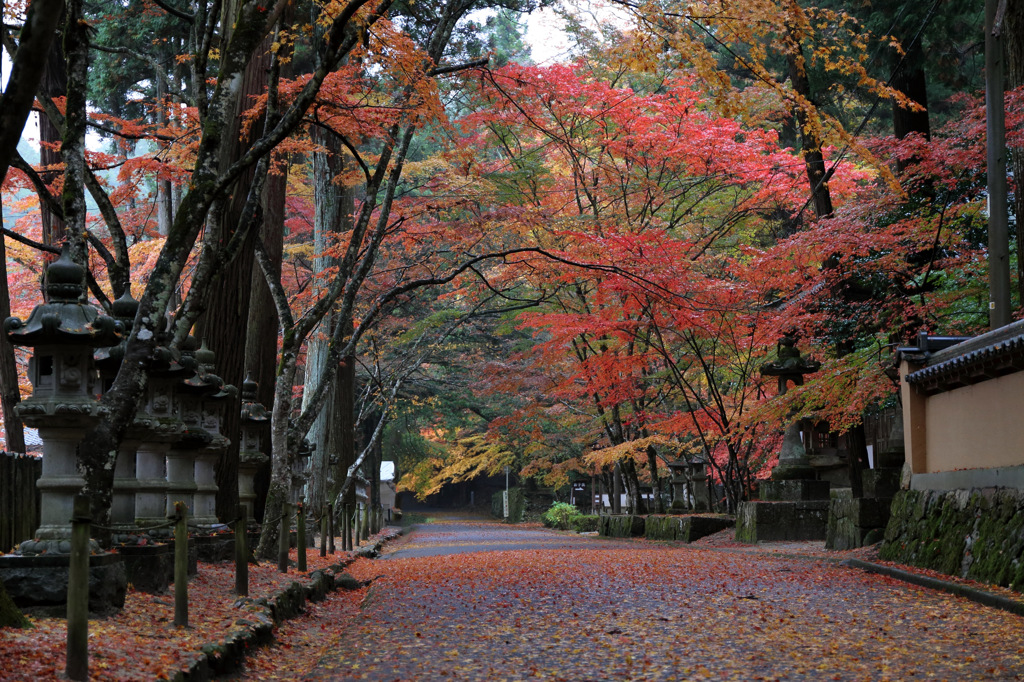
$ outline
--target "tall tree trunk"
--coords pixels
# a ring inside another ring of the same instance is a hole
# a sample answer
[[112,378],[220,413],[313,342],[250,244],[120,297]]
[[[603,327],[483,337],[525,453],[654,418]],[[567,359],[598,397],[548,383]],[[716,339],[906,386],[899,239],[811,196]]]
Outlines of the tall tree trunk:
[[[0,409],[4,423],[6,450],[10,452],[24,453],[26,449],[22,422],[15,412],[14,408],[20,400],[20,395],[14,349],[6,334],[0,334]],[[6,260],[5,237],[0,233],[0,319],[5,319],[11,315]],[[0,224],[3,224],[3,208],[0,204]]]
[[[254,266],[253,245],[259,231],[253,230],[237,256],[223,269],[218,280],[218,295],[212,297],[207,310],[197,326],[197,334],[216,353],[217,373],[229,384],[240,386],[244,378],[246,355],[247,330],[260,324],[249,307]],[[225,149],[221,167],[225,168],[236,160],[247,150],[253,139],[253,134],[262,130],[262,122],[255,122],[247,135],[241,134],[240,117],[266,89],[266,81],[271,59],[270,47],[272,40],[268,37],[251,58],[244,73],[235,113],[225,138],[237,141]],[[221,429],[230,442],[216,465],[216,481],[218,488],[216,507],[217,516],[223,521],[233,519],[238,503],[238,468],[240,421],[240,403],[236,398],[226,407]],[[224,214],[221,229],[224,246],[236,230],[249,187],[254,179],[255,167],[250,167],[236,183]]]
[[[355,356],[344,357],[339,366],[336,385],[332,402],[333,410],[329,441],[331,452],[336,454],[337,464],[333,472],[332,497],[344,482],[347,470],[355,461],[357,456],[355,439],[356,429],[355,399],[356,391]],[[351,334],[351,321],[348,322],[349,332]]]
[[646,452],[648,459],[648,464],[652,479],[652,488],[654,499],[654,509],[659,513],[665,513],[664,499],[661,494],[661,481],[658,473],[657,458],[657,450],[652,446],[648,446]]
[[[245,347],[245,369],[258,383],[257,400],[269,409],[273,406],[278,333],[280,326],[276,308],[264,276],[259,268],[253,268],[249,309],[251,322],[248,326]],[[282,263],[287,175],[286,169],[283,173],[270,175],[267,179],[263,198],[264,212],[260,238],[274,269],[274,276],[280,279]],[[262,442],[263,453],[268,457],[268,464],[263,471],[258,472],[256,484],[263,493],[266,489],[271,449],[270,437],[263,437]],[[263,496],[259,495],[254,514],[254,518],[262,518],[263,508]],[[231,504],[231,499],[226,497],[219,503],[226,508]]]
[[814,100],[805,68],[805,64],[802,52],[788,55],[789,74],[792,88],[802,101],[796,106],[795,116],[801,135],[801,153],[804,159],[807,178],[812,195],[812,204],[815,216],[821,218],[833,214],[833,206],[826,177],[826,167],[823,157],[821,140],[802,103],[813,104]]
[[[157,194],[156,199],[157,231],[160,236],[166,237],[169,233],[173,218],[172,184],[170,180],[158,177],[156,181]],[[156,121],[159,127],[164,127],[167,123],[167,107],[165,87],[166,81],[160,74],[155,74],[157,100],[156,105]]]
[[[48,185],[52,185],[61,173],[56,169],[62,161],[60,148],[62,137],[58,128],[45,113],[39,112],[38,117],[40,140],[40,163],[44,169],[40,174],[41,179]],[[46,70],[40,86],[41,94],[50,99],[66,97],[67,93],[67,66],[64,55],[63,40],[54,40],[46,59]],[[63,238],[64,224],[60,217],[53,214],[48,202],[40,201],[40,212],[42,227],[42,242],[50,246],[59,243]],[[44,254],[44,258],[49,261],[55,258],[50,254]],[[63,35],[63,28],[57,36]],[[66,15],[62,10],[61,15]]]
[[[336,246],[338,234],[351,229],[351,216],[354,204],[351,189],[339,187],[335,180],[344,170],[341,137],[331,130],[315,126],[312,130],[313,141],[322,149],[313,154],[313,179],[315,208],[314,223],[314,277],[320,277],[329,268],[337,266],[339,261],[327,251]],[[311,463],[311,476],[309,484],[309,500],[313,508],[320,508],[329,500],[329,462],[335,451],[331,446],[331,423],[336,414],[333,397],[335,393],[333,389],[310,430],[310,439],[316,444]],[[325,317],[319,328],[310,339],[307,346],[306,377],[318,378],[328,360],[328,338],[336,319],[332,314]],[[309,404],[311,393],[303,395],[303,409]],[[338,378],[335,372],[331,379],[335,384]],[[315,283],[316,287],[324,287],[324,283]]]

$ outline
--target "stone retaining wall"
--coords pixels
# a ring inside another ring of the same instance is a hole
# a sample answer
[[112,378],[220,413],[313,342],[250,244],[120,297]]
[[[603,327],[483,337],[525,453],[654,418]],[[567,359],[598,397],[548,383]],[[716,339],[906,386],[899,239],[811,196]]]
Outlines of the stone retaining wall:
[[604,515],[599,518],[599,534],[606,537],[645,537],[650,540],[691,542],[734,525],[732,517],[716,514],[692,515]]
[[1024,492],[1013,489],[975,489],[951,491],[904,490],[898,493],[894,499],[880,554],[881,558],[935,570],[948,574],[1009,587],[1024,592]]
[[599,535],[607,537],[640,537],[644,536],[645,528],[645,517],[637,515],[602,515],[599,522]]

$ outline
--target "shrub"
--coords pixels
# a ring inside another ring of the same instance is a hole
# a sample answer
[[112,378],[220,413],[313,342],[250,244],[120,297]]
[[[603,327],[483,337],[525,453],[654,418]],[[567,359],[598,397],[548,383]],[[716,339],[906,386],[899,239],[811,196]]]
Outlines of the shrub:
[[585,515],[581,514],[574,518],[572,524],[573,529],[579,533],[592,532],[597,532],[599,529],[600,516],[596,515]]
[[562,502],[555,502],[542,516],[542,521],[545,526],[565,530],[573,528],[575,519],[581,516],[580,512],[573,505]]

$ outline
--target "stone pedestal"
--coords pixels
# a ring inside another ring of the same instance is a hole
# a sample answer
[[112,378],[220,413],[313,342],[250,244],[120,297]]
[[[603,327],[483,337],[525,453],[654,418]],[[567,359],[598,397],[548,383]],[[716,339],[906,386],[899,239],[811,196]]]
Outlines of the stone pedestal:
[[146,545],[126,545],[116,548],[122,557],[124,564],[128,583],[137,591],[155,594],[164,594],[173,580],[174,563],[173,546],[166,544],[148,544]]
[[762,501],[794,501],[825,500],[829,499],[830,484],[826,481],[803,479],[762,481],[760,485],[760,497]]
[[138,491],[138,481],[136,469],[136,454],[140,441],[125,438],[120,446],[115,467],[113,486],[113,496],[111,510],[111,522],[116,525],[135,526],[135,498]]
[[780,541],[825,540],[827,532],[827,524],[829,500],[805,500],[768,502],[763,501],[743,502],[738,507],[736,521],[736,541],[753,544],[759,542]]
[[[36,483],[41,499],[40,526],[33,537],[40,541],[68,541],[71,536],[71,522],[74,496],[84,487],[84,479],[77,469],[76,458],[77,446],[86,430],[78,428],[56,428],[39,426],[40,437],[43,441],[42,474]],[[46,551],[65,551],[63,547],[53,546]],[[23,548],[27,551],[36,551],[34,546]],[[65,550],[70,553],[70,543]]]
[[[8,555],[0,556],[0,577],[8,593],[17,606],[27,613],[43,616],[62,617],[66,615],[67,589],[70,555],[45,554],[33,556]],[[89,612],[99,615],[108,615],[124,606],[127,587],[127,580],[125,567],[120,555],[116,553],[92,554],[89,558]]]
[[135,521],[138,526],[144,528],[163,524],[167,522],[167,491],[166,456],[170,447],[169,443],[151,440],[141,442],[136,454],[136,476]]
[[737,510],[736,527],[736,541],[751,543],[776,541],[825,540],[827,535],[829,502],[829,482],[797,478],[797,480],[762,481],[760,488],[761,500],[741,502]]
[[193,537],[198,560],[208,563],[224,563],[234,561],[235,544],[233,532],[222,532],[209,535]]
[[797,480],[802,479],[811,480],[815,479],[815,469],[811,464],[801,437],[802,431],[799,422],[792,422],[785,431],[777,465],[772,469],[772,480]]
[[194,472],[195,489],[194,498],[194,523],[201,526],[212,526],[218,523],[216,512],[216,497],[218,489],[215,478],[215,466],[221,454],[221,450],[208,448],[200,451],[195,457]]
[[900,481],[902,462],[902,452],[888,452],[879,455],[879,461],[893,466],[865,470],[861,473],[863,493],[863,498],[852,498],[852,494],[834,495],[830,505],[826,549],[839,550],[852,549],[879,542],[882,538],[889,520],[892,501],[900,489]]
[[891,498],[854,498],[848,495],[834,495],[830,501],[826,545],[826,549],[843,550],[861,547],[881,540],[890,516]]
[[248,517],[251,523],[255,521],[255,506],[256,494],[254,488],[255,477],[262,466],[269,462],[269,458],[258,450],[250,450],[240,452],[239,475],[239,503],[246,508]]
[[187,449],[175,446],[167,452],[166,463],[167,480],[166,505],[164,512],[165,519],[173,515],[175,511],[175,503],[180,501],[185,503],[190,520],[195,515],[194,496],[197,488],[194,475],[195,469],[195,452],[191,449]]

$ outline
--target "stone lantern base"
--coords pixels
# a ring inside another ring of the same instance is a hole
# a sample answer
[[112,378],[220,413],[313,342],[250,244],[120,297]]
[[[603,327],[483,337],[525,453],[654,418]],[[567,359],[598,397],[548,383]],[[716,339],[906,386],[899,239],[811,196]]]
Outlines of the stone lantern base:
[[[6,590],[16,605],[28,614],[61,618],[67,614],[67,589],[70,555],[48,555],[32,556],[4,555],[0,557],[0,577]],[[91,554],[89,560],[89,612],[100,615],[108,615],[123,607],[127,588],[127,574],[121,556],[115,553]]]

